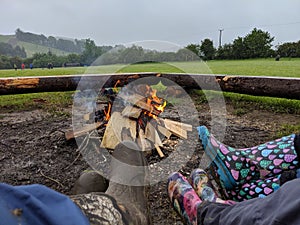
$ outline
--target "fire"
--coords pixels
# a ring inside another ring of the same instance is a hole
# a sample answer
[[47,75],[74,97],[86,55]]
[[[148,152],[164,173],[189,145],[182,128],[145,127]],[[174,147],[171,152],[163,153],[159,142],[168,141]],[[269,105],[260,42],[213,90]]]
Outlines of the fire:
[[[160,98],[155,94],[157,94],[157,90],[153,89],[149,86],[147,84],[147,90],[149,94],[148,95],[147,100],[147,104],[151,106],[152,109],[154,108],[159,111],[162,112],[163,112],[165,107],[166,107],[167,102]],[[145,111],[144,113],[151,117],[154,117],[152,118],[157,119],[157,116],[153,114],[152,113],[153,110],[150,111],[150,112]]]
[[118,79],[113,88],[114,93],[117,93],[118,91],[117,85],[121,83],[120,79],[119,81]]
[[[157,94],[157,90],[148,85],[141,85],[135,87],[135,92],[136,90],[137,95],[146,97],[142,100],[140,101],[145,101],[147,107],[145,108],[142,107],[143,111],[141,112],[148,117],[152,118],[157,119],[157,115],[164,111],[165,107],[166,107],[167,103],[164,99],[158,97]],[[109,101],[108,104],[103,111],[104,115],[104,120],[108,122],[111,117],[112,103],[113,102]],[[114,93],[118,93],[120,91],[119,90],[117,86],[121,83],[119,79],[112,89]]]
[[105,121],[108,121],[109,120],[111,115],[110,116],[111,112],[111,104],[109,101],[107,108],[104,109],[105,119]]

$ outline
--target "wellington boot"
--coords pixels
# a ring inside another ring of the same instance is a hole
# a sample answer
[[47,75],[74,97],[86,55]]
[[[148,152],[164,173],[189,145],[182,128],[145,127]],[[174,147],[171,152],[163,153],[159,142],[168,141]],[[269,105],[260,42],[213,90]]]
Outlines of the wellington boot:
[[146,193],[147,189],[147,169],[148,169],[146,160],[143,153],[136,143],[129,141],[124,141],[116,146],[112,155],[110,180],[108,190],[107,188],[106,194],[110,195],[116,199],[118,205],[129,215],[129,219],[132,224],[151,224],[149,217],[147,202],[147,197],[148,197]]

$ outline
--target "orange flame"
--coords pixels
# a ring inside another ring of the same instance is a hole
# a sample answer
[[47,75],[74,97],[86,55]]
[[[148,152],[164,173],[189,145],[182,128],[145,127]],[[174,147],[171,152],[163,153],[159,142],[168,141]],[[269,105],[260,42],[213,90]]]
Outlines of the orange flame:
[[108,108],[104,109],[105,119],[105,121],[108,121],[110,118],[111,107],[111,103],[109,102],[107,107]]
[[113,90],[115,93],[118,92],[118,91],[117,85],[122,82],[119,80],[118,79],[113,88]]
[[[163,112],[165,107],[166,107],[167,102],[160,98],[155,94],[157,94],[157,90],[153,89],[149,86],[147,86],[148,97],[147,98],[147,104],[150,105],[151,109],[155,109],[161,112]],[[152,113],[154,111],[152,110],[149,112],[143,112],[149,116],[155,118],[153,119],[157,119],[157,116]]]

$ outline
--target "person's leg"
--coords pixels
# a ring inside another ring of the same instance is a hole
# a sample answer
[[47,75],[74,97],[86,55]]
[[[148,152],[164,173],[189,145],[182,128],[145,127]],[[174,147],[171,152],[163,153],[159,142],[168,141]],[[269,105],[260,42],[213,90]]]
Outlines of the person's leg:
[[144,153],[138,146],[135,142],[131,141],[123,141],[115,147],[114,151],[112,155],[110,179],[109,183],[109,187],[105,193],[115,198],[119,206],[127,211],[131,218],[133,224],[149,224],[151,223],[149,215],[149,211],[147,203],[147,199],[146,186],[148,183],[147,179],[148,179],[147,175],[148,171],[147,162],[145,158]]
[[172,206],[179,215],[183,218],[186,223],[190,225],[191,224],[195,225],[198,224],[197,221],[197,210],[198,206],[202,203],[202,201],[197,194],[193,188],[189,183],[184,176],[177,172],[172,174],[171,174],[168,179],[168,185],[167,183],[169,197],[171,202]]
[[300,215],[299,211],[300,201],[300,179],[295,179],[284,184],[279,190],[264,198],[257,198],[241,202],[234,205],[227,205],[218,203],[204,202],[198,206],[198,224],[209,225],[216,225],[220,224],[229,225],[250,225],[254,224],[265,225],[277,225],[281,224],[298,225],[300,224]]
[[[89,219],[91,224],[151,224],[148,211],[146,190],[145,185],[148,185],[145,181],[147,173],[147,164],[143,153],[133,141],[124,141],[117,145],[112,155],[110,179],[108,188],[107,189],[105,179],[100,175],[95,172],[85,174],[80,177],[75,186],[75,195],[70,197],[81,209]],[[106,190],[106,193],[101,192]]]
[[198,129],[199,136],[202,142],[202,144],[206,153],[211,159],[215,165],[222,184],[225,189],[230,190],[237,186],[242,185],[252,180],[262,179],[279,175],[286,170],[295,170],[298,166],[297,149],[300,149],[297,145],[298,135],[293,134],[254,147],[242,149],[235,149],[218,141],[208,130],[205,126],[200,126]]
[[276,191],[279,189],[281,184],[279,176],[275,177],[264,179],[265,180],[260,179],[253,181],[249,181],[249,183],[244,184],[240,187],[238,187],[232,190],[228,191],[229,196],[235,201],[242,201],[251,199],[259,197],[259,198],[263,198]]
[[232,205],[230,204],[235,204],[235,202],[230,200],[224,200],[218,197],[215,190],[208,177],[206,172],[203,170],[198,168],[198,169],[193,170],[190,176],[189,181],[192,186],[200,198],[201,200],[205,201],[222,203]]
[[93,192],[104,192],[107,190],[108,186],[108,181],[98,172],[92,169],[90,169],[82,172],[82,173],[78,179],[75,183],[73,190],[73,194],[75,195],[80,194],[85,194]]
[[126,225],[130,224],[131,218],[130,214],[123,208],[119,206],[115,198],[104,193],[98,192],[91,193],[81,194],[70,196],[70,198],[81,210],[88,219],[90,224],[115,224]]

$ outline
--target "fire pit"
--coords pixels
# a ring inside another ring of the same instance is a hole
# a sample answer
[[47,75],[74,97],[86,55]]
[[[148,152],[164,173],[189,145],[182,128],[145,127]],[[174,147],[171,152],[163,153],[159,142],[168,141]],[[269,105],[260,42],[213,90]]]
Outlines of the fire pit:
[[[153,148],[162,159],[165,155],[162,149],[171,137],[187,139],[189,131],[192,131],[192,125],[166,118],[161,116],[165,109],[169,104],[165,98],[158,96],[158,91],[161,95],[166,96],[172,94],[174,98],[182,93],[180,91],[170,87],[162,87],[165,89],[159,92],[154,85],[142,84],[128,84],[122,88],[117,87],[120,81],[117,81],[113,88],[103,88],[99,95],[101,100],[97,99],[95,109],[91,112],[83,115],[83,119],[87,123],[79,129],[67,131],[65,134],[67,140],[74,138],[79,137],[95,130],[100,134],[99,136],[101,143],[100,147],[112,150],[120,143],[123,128],[128,129],[132,139],[135,140],[144,152],[151,153]],[[158,86],[163,84],[157,83]]]

